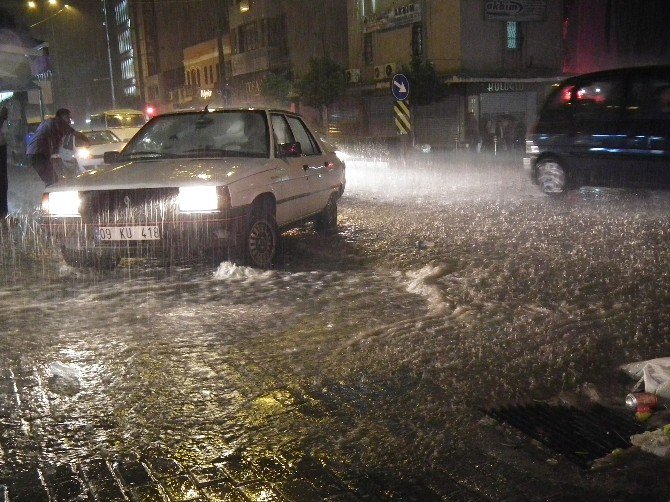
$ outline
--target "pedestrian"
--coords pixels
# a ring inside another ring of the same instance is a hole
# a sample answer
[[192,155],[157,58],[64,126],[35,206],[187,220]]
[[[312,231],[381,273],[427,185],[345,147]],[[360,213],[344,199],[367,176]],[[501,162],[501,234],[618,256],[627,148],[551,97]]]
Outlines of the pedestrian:
[[51,160],[52,155],[59,151],[63,137],[67,134],[72,134],[76,138],[85,144],[89,145],[90,143],[87,137],[83,134],[73,129],[70,124],[70,110],[63,108],[57,110],[55,117],[42,122],[30,139],[28,143],[26,151],[29,163],[36,171],[46,186],[53,184],[57,181],[57,174]]
[[8,187],[7,154],[6,124],[8,116],[8,110],[4,105],[0,109],[0,218],[5,218],[8,214]]

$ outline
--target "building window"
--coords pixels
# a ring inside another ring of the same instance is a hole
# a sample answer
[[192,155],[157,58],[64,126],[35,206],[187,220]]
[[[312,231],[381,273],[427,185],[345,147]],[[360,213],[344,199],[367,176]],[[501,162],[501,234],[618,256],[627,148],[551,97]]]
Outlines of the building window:
[[210,82],[213,83],[215,82],[213,71],[213,66],[211,65],[209,65],[209,68]]
[[201,84],[201,76],[199,67],[196,71],[196,82],[199,87]]
[[516,50],[520,49],[521,45],[521,38],[519,24],[517,21],[508,21],[506,24],[506,29],[507,49],[512,50]]
[[372,35],[373,34],[369,33],[364,35],[364,61],[366,65],[372,65],[374,60]]
[[413,56],[421,56],[423,53],[423,31],[421,23],[417,23],[412,26],[412,52]]
[[257,27],[255,22],[253,22],[248,24],[244,25],[239,28],[238,42],[239,46],[239,53],[243,53],[249,51],[257,49],[259,47],[258,32]]
[[204,83],[207,84],[209,83],[209,76],[207,67],[205,65],[204,70]]

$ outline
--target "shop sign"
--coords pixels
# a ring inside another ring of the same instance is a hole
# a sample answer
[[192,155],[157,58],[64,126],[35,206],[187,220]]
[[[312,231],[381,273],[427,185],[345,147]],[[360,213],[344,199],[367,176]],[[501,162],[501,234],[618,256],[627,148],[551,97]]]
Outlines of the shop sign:
[[546,0],[485,0],[485,19],[488,21],[544,21],[546,17]]
[[524,82],[489,82],[485,84],[485,92],[519,92],[524,91]]
[[208,89],[201,89],[200,92],[200,98],[203,99],[209,99],[212,95],[213,94],[212,90]]
[[411,3],[396,7],[382,13],[364,17],[364,23],[363,32],[366,33],[397,28],[406,25],[421,21],[421,8],[419,3]]

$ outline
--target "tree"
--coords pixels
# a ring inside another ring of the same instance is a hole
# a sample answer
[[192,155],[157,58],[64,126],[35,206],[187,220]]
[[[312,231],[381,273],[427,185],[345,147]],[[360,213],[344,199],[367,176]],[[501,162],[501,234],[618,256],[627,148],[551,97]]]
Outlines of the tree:
[[402,71],[407,77],[410,83],[410,102],[413,106],[418,105],[426,105],[443,99],[446,93],[446,88],[437,75],[433,65],[429,62],[423,61],[419,56],[413,56],[410,62],[409,66],[403,65]]
[[294,93],[294,87],[289,70],[285,70],[277,73],[270,73],[262,83],[261,82],[260,91],[261,95],[278,104],[279,106],[284,107],[289,103]]
[[309,62],[309,69],[306,75],[298,80],[296,87],[299,95],[306,104],[319,108],[322,112],[323,127],[327,130],[327,108],[340,97],[344,94],[346,87],[346,82],[343,68],[335,61],[327,57],[320,58],[311,58]]

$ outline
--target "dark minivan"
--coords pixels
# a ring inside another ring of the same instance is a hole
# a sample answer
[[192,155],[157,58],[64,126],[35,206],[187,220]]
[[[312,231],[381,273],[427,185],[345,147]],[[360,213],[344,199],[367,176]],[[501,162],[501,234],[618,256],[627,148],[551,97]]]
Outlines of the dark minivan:
[[582,185],[660,188],[670,187],[670,66],[650,66],[617,69],[581,75],[565,80],[552,91],[542,108],[537,122],[527,137],[524,167],[530,171],[531,179],[547,194],[559,194]]

